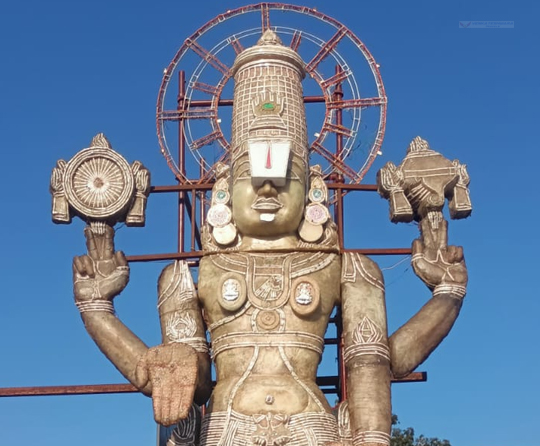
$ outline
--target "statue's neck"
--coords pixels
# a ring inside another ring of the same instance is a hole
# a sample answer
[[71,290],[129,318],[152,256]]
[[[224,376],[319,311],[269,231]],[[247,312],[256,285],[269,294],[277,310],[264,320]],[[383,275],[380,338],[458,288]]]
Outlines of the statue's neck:
[[299,240],[297,236],[293,235],[283,236],[278,238],[262,237],[257,237],[243,236],[242,241],[239,247],[240,251],[268,251],[288,249],[293,250],[298,247]]

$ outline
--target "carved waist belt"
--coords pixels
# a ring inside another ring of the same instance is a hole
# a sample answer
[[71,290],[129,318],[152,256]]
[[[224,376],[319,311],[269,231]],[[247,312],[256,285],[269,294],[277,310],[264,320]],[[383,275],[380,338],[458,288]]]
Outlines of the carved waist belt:
[[286,347],[299,348],[311,350],[319,354],[323,352],[324,341],[322,337],[308,333],[302,332],[285,332],[263,333],[251,333],[231,333],[218,337],[212,341],[212,355],[214,359],[219,354],[230,349],[254,347]]
[[268,446],[310,446],[339,442],[338,428],[336,418],[331,414],[322,412],[294,414],[290,416],[272,413],[250,416],[243,415],[232,410],[228,412],[216,412],[205,415],[202,421],[200,446],[239,446],[249,444],[264,444]]

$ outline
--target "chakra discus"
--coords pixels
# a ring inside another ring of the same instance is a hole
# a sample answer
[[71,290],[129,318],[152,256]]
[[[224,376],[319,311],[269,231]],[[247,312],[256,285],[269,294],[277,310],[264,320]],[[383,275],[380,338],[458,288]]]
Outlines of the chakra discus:
[[131,168],[125,159],[115,152],[109,149],[99,148],[88,148],[80,152],[68,162],[64,179],[64,186],[68,202],[80,214],[95,219],[109,219],[126,210],[130,203],[134,190],[134,180]]

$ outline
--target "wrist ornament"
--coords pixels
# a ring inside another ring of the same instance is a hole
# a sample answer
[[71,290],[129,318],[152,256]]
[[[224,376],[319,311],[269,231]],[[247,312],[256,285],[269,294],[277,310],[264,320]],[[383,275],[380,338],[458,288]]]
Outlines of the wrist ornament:
[[105,300],[94,300],[92,301],[88,301],[76,302],[76,305],[79,310],[81,314],[87,312],[105,312],[113,314],[115,313],[114,307],[112,302]]
[[433,296],[444,294],[450,294],[454,297],[459,299],[463,299],[466,294],[466,286],[461,285],[457,284],[452,284],[444,283],[436,286],[433,291]]

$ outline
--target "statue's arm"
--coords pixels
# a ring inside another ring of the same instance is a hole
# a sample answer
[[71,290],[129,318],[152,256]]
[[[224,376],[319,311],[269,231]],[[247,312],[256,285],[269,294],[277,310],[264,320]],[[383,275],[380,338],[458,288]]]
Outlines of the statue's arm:
[[389,342],[392,361],[392,371],[394,376],[398,378],[405,376],[411,372],[426,359],[448,334],[459,314],[465,294],[467,282],[467,272],[461,247],[450,246],[434,249],[425,244],[420,238],[413,243],[413,251],[412,262],[415,272],[432,291],[432,297],[415,315],[391,336]]
[[160,424],[171,425],[188,416],[193,401],[205,403],[211,390],[210,375],[210,365],[204,327],[191,276],[185,262],[176,262],[163,271],[158,286],[159,296],[158,307],[161,315],[164,343],[150,349],[122,323],[114,314],[113,300],[127,285],[129,278],[129,268],[123,252],[114,250],[114,229],[106,225],[99,227],[86,227],[85,232],[88,254],[74,258],[73,266],[75,299],[88,332],[100,349],[125,377],[142,392],[152,396],[155,420]]
[[342,265],[342,310],[344,345],[343,353],[347,374],[347,394],[353,439],[353,445],[368,444],[375,446],[387,446],[390,441],[391,418],[390,386],[391,382],[390,361],[388,344],[384,285],[381,271],[375,263],[366,257],[358,254],[344,253]]
[[137,379],[136,372],[136,367],[139,361],[144,355],[149,348],[112,313],[106,312],[83,312],[81,316],[87,331],[90,336],[105,355],[114,365],[126,379],[148,396],[152,393],[149,383],[144,383]]
[[88,254],[73,258],[73,269],[74,296],[87,332],[104,354],[129,381],[148,395],[151,391],[150,387],[138,379],[136,371],[138,362],[149,348],[117,318],[114,311],[113,300],[127,285],[129,278],[129,267],[124,255],[121,251],[114,252],[114,230],[107,225],[103,233],[96,233],[89,227],[85,228],[85,235],[87,243]]
[[208,399],[212,390],[211,373],[211,362],[206,335],[206,331],[199,302],[189,267],[185,261],[175,261],[164,269],[158,281],[158,307],[160,318],[163,344],[183,344],[193,349],[197,356],[197,384],[194,397],[195,403],[204,404]]

